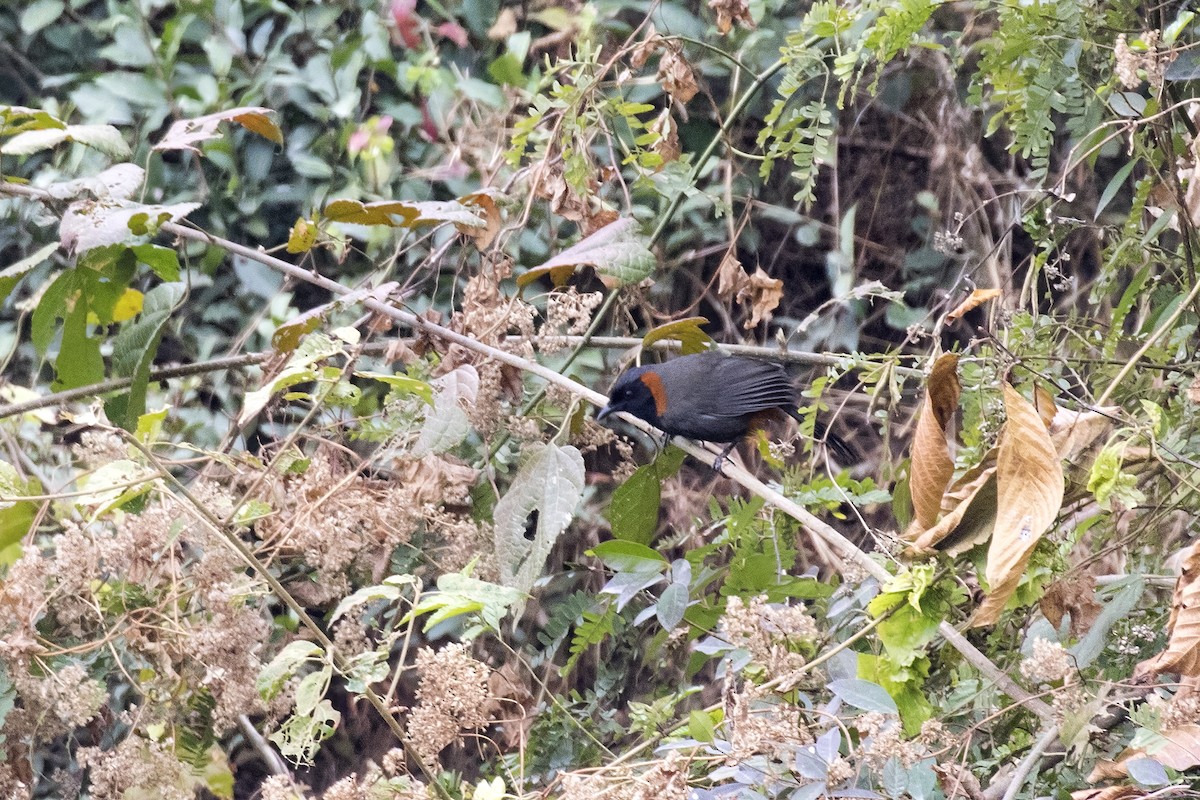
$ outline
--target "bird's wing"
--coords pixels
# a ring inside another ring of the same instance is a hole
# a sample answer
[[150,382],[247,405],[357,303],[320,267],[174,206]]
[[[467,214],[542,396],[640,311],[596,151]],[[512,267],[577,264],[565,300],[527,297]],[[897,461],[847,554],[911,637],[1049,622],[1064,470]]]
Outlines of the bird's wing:
[[795,409],[797,402],[795,390],[785,371],[776,364],[751,360],[730,361],[725,364],[718,363],[712,378],[720,387],[721,407],[715,410],[715,416],[736,417],[773,408]]

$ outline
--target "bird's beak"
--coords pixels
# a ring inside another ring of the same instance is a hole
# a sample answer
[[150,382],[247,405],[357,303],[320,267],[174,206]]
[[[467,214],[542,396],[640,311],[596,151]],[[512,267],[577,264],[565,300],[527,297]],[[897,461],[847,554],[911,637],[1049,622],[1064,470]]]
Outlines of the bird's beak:
[[607,405],[597,411],[595,418],[597,422],[604,420],[608,416],[615,410],[609,405]]

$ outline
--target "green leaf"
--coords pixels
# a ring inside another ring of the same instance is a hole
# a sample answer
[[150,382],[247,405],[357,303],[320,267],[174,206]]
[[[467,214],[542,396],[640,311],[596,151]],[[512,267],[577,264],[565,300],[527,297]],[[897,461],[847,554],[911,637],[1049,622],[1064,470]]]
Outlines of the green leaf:
[[613,535],[617,538],[649,545],[657,526],[661,498],[661,481],[677,473],[686,454],[677,448],[671,446],[665,450],[650,464],[640,467],[614,491],[606,516],[610,521]]
[[89,307],[81,296],[65,317],[60,349],[54,364],[57,379],[52,386],[54,392],[101,382],[104,378],[104,362],[100,349],[100,340],[88,336],[88,317]]
[[21,14],[19,22],[21,31],[27,35],[32,35],[53,23],[64,13],[65,7],[63,0],[36,0],[27,5]]
[[703,743],[712,743],[715,739],[715,724],[709,713],[699,710],[692,710],[689,715],[688,729],[690,738]]
[[158,285],[145,295],[142,312],[136,320],[124,326],[113,341],[113,371],[115,376],[130,377],[134,380],[126,393],[113,399],[107,406],[109,417],[127,430],[136,431],[139,419],[145,412],[146,395],[151,367],[165,328],[175,308],[181,303],[185,293],[185,287],[177,282]]
[[657,341],[669,339],[673,339],[681,342],[681,352],[686,355],[704,352],[713,339],[700,327],[709,323],[708,318],[698,316],[673,321],[654,328],[643,337],[642,347],[647,348]]
[[289,642],[261,671],[256,680],[256,689],[263,699],[269,701],[275,698],[290,678],[297,672],[301,665],[324,654],[324,650],[313,642],[302,640]]
[[139,262],[148,265],[154,273],[165,282],[178,282],[180,275],[180,268],[177,254],[173,249],[148,243],[133,246],[130,248]]
[[73,499],[77,505],[94,507],[90,518],[94,520],[109,511],[119,507],[144,494],[153,488],[155,480],[155,473],[129,459],[120,459],[111,462],[92,472],[81,475],[76,482],[81,493]]
[[587,551],[587,555],[599,558],[604,565],[615,572],[630,572],[649,575],[662,573],[669,565],[667,560],[657,551],[637,542],[618,540],[610,540],[601,543]]
[[1118,171],[1108,183],[1100,197],[1093,219],[1097,220],[1122,187],[1130,174],[1140,161],[1138,157],[1134,157]]
[[614,491],[606,515],[611,525],[613,536],[620,540],[625,540],[645,545],[650,543],[657,527],[661,500],[661,482],[652,465],[646,465],[639,468]]
[[330,624],[337,621],[347,611],[359,605],[380,600],[391,602],[402,596],[402,587],[415,585],[416,579],[410,575],[394,575],[384,580],[383,584],[363,587],[341,600],[330,617]]
[[423,614],[431,613],[423,628],[427,630],[446,620],[466,614],[478,613],[485,624],[494,631],[499,631],[501,621],[511,608],[521,602],[525,595],[518,590],[477,579],[467,574],[474,567],[472,563],[461,573],[446,573],[437,580],[437,592],[424,595],[421,600],[404,618],[405,623]]
[[888,714],[898,714],[898,709],[894,700],[883,687],[870,681],[859,679],[839,679],[828,683],[829,690],[847,704],[866,711]]
[[621,218],[598,230],[571,247],[521,276],[520,283],[524,285],[537,277],[559,270],[590,266],[595,269],[601,281],[610,289],[642,281],[653,273],[657,261],[636,232],[636,221],[630,218]]
[[387,384],[390,388],[390,395],[401,396],[409,394],[418,394],[428,405],[433,405],[433,388],[429,383],[401,374],[390,374],[367,371],[355,371],[356,376],[379,381]]
[[309,716],[323,698],[329,686],[332,676],[332,668],[329,664],[325,664],[322,669],[310,673],[303,678],[297,686],[295,694],[295,714]]
[[0,304],[1,306],[23,277],[50,257],[58,248],[58,244],[54,242],[44,246],[29,256],[14,263],[0,272]]
[[39,493],[41,486],[36,480],[24,481],[13,466],[6,461],[0,460],[0,517],[0,551],[17,546],[28,533],[38,508],[38,503],[31,501],[24,501],[16,499],[21,497]]
[[316,380],[317,374],[309,367],[320,361],[342,352],[342,345],[320,332],[308,335],[298,348],[292,353],[286,366],[273,380],[259,389],[247,393],[243,402],[243,408],[238,417],[238,425],[245,425],[267,405],[273,395],[297,383]]
[[673,631],[682,620],[687,608],[689,600],[688,586],[680,583],[672,583],[666,587],[657,601],[655,611],[657,619],[665,631]]

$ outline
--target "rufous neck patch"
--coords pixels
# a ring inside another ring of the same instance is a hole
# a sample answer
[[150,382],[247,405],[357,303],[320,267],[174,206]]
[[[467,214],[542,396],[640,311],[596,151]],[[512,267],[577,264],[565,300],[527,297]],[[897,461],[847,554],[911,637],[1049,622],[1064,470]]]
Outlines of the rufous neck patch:
[[666,413],[668,400],[666,391],[662,379],[657,373],[651,372],[645,372],[639,376],[639,380],[645,384],[650,391],[655,403],[657,416],[661,417]]

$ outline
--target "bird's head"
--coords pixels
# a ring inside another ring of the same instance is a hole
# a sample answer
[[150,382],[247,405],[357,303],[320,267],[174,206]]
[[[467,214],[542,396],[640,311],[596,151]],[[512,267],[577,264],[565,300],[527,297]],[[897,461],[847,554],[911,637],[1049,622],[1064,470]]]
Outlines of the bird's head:
[[666,394],[661,377],[648,366],[633,367],[623,373],[612,387],[608,404],[597,413],[596,420],[602,420],[614,412],[625,412],[659,427],[660,416],[666,411]]

